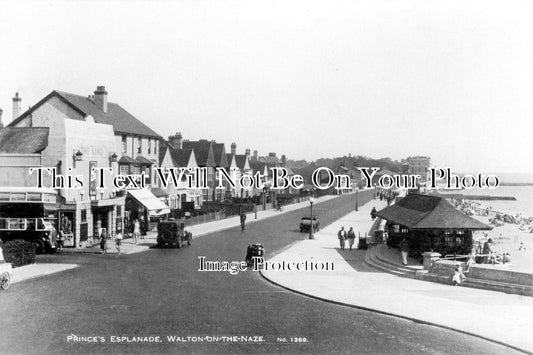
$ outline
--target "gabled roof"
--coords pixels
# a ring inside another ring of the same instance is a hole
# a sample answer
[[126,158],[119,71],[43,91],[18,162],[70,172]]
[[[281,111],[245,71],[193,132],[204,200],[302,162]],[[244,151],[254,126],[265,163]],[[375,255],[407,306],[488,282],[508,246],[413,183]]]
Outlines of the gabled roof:
[[159,145],[158,157],[159,159],[159,166],[161,166],[163,162],[166,152],[169,147],[169,143],[167,141],[163,140],[162,139]]
[[115,134],[127,134],[159,139],[161,138],[158,134],[151,129],[116,103],[107,102],[107,112],[103,112],[91,99],[87,97],[54,90],[48,95],[40,101],[29,110],[25,112],[15,120],[8,125],[13,126],[29,115],[33,111],[51,98],[55,96],[57,97],[83,116],[91,115],[97,123],[109,124],[113,126]]
[[410,229],[417,230],[439,229],[446,230],[458,229],[469,230],[489,230],[493,228],[477,220],[462,213],[444,199],[439,197],[426,195],[414,194],[410,194],[403,198],[395,204],[377,212],[376,215],[393,223],[405,226]]
[[267,163],[268,166],[274,167],[279,165],[280,161],[278,157],[277,156],[273,156],[267,155],[269,156],[265,156],[259,157],[259,159],[257,160]]
[[237,167],[242,170],[246,169],[245,168],[246,163],[247,159],[247,155],[246,154],[243,154],[239,155],[235,155]]
[[197,160],[198,165],[201,167],[212,167],[216,166],[213,149],[212,142],[207,140],[189,141],[186,140],[182,142],[182,149],[193,149]]
[[213,150],[215,157],[215,162],[217,167],[221,167],[226,168],[228,167],[228,161],[226,155],[225,144],[223,143],[213,143]]
[[261,162],[256,160],[257,161],[250,161],[249,163],[250,167],[253,171],[254,174],[258,172],[262,174],[264,172],[266,164],[265,162]]
[[226,157],[228,164],[228,168],[231,167],[231,162],[233,161],[234,155],[230,153],[228,153],[227,152]]
[[175,167],[187,167],[189,163],[191,156],[191,154],[195,154],[193,153],[193,149],[175,149],[169,145],[168,149],[173,163]]
[[47,127],[8,127],[0,129],[0,153],[20,153],[25,154],[40,153],[48,146],[49,128]]

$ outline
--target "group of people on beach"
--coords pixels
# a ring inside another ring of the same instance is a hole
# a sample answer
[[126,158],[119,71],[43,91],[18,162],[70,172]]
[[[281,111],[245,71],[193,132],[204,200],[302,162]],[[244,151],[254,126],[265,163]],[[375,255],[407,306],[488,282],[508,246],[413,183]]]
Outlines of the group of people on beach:
[[504,225],[505,223],[512,224],[516,224],[520,225],[519,229],[525,232],[533,233],[533,217],[525,217],[520,213],[512,214],[493,211],[492,206],[485,207],[476,201],[457,199],[451,199],[451,200],[455,207],[464,213],[470,216],[474,216],[475,215],[489,217],[492,213],[494,216],[489,219],[489,223],[496,227]]

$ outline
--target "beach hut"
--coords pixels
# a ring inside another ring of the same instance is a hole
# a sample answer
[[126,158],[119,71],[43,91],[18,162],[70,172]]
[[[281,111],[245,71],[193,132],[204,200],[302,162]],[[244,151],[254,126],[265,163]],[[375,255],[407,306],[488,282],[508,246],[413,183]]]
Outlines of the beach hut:
[[472,235],[475,230],[491,230],[491,227],[465,214],[458,210],[443,198],[435,196],[416,194],[409,194],[396,203],[377,212],[376,215],[386,220],[385,229],[388,234],[387,244],[392,247],[397,247],[402,239],[406,239],[409,243],[411,257],[421,260],[422,253],[428,251],[438,252],[443,255],[454,254],[468,254],[472,248]]

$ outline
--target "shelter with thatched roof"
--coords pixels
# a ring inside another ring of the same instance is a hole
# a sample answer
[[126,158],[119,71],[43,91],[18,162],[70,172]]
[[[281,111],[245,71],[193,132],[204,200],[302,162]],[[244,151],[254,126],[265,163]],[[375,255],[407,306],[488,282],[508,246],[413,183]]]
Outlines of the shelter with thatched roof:
[[409,194],[395,204],[378,211],[376,215],[386,220],[386,231],[388,235],[387,245],[396,247],[403,238],[409,241],[411,257],[421,258],[421,254],[426,251],[434,251],[444,254],[468,254],[472,247],[472,235],[474,230],[491,230],[491,227],[465,214],[458,210],[443,198],[435,196],[416,194]]

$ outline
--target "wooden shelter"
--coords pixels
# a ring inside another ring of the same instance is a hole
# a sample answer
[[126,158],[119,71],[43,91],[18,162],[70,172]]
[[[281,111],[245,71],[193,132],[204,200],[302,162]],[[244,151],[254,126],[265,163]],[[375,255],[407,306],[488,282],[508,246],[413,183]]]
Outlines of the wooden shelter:
[[386,229],[388,236],[387,244],[392,247],[396,247],[402,239],[408,240],[410,248],[410,256],[421,259],[421,253],[428,251],[434,251],[443,254],[468,254],[472,247],[472,233],[476,230],[491,230],[491,227],[465,214],[458,210],[442,197],[417,194],[410,194],[403,198],[395,204],[387,207],[377,212],[377,216],[387,220]]

